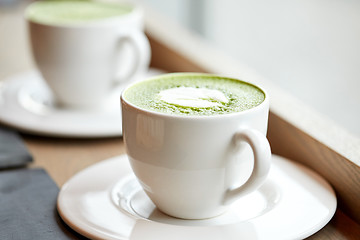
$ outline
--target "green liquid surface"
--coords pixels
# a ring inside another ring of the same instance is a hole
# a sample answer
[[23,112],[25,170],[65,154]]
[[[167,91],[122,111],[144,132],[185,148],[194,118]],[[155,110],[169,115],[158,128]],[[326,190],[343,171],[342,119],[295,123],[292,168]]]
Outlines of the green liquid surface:
[[[239,80],[208,75],[169,74],[143,81],[135,84],[126,90],[123,96],[125,100],[140,108],[161,113],[179,115],[214,115],[225,114],[244,111],[255,107],[262,103],[265,99],[265,95],[263,91],[257,87],[248,83]],[[206,98],[202,99],[211,102],[216,103],[216,106],[208,107],[194,107],[182,106],[178,104],[169,103],[161,99],[161,92],[167,89],[173,89],[180,88],[183,87],[188,87],[198,89],[209,89],[219,91],[225,95],[228,100],[227,102],[217,100],[217,99]]]
[[132,7],[124,5],[113,3],[106,3],[89,1],[49,0],[44,1],[40,1],[33,4],[28,8],[27,13],[27,17],[31,20],[37,22],[48,24],[64,24],[81,23],[114,17],[120,16],[132,12]]

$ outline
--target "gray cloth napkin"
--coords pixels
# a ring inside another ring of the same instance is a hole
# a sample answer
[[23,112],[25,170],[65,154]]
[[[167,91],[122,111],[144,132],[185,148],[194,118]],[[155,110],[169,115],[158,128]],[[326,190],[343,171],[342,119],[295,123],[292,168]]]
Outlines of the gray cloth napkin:
[[33,161],[31,154],[29,153],[20,136],[16,131],[0,126],[0,239],[5,240],[9,239],[14,240],[31,240],[35,239],[39,240],[60,239],[86,239],[69,228],[60,218],[56,210],[56,202],[59,189],[47,173],[43,169],[37,168],[23,168],[29,163]]
[[33,160],[31,155],[28,151],[26,147],[19,134],[11,129],[0,126],[0,169],[7,168],[24,166]]
[[46,172],[42,169],[20,168],[14,169],[0,170],[0,239],[4,240],[8,239],[21,240],[30,239],[45,240],[56,239],[86,239],[73,231],[63,223],[56,210],[56,202],[59,189]]

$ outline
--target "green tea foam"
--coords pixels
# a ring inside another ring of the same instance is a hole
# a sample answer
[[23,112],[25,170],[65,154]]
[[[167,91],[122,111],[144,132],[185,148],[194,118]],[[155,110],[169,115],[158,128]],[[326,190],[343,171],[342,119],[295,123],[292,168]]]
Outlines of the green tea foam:
[[29,8],[27,12],[27,17],[33,21],[42,23],[51,24],[65,24],[80,23],[115,17],[123,15],[132,12],[132,7],[126,5],[122,5],[114,3],[108,3],[91,1],[87,1],[49,0],[45,1],[39,1],[32,4]]
[[162,113],[180,115],[214,115],[238,112],[250,109],[257,106],[263,102],[265,98],[264,92],[255,86],[239,80],[229,78],[219,77],[208,75],[184,74],[168,74],[148,80],[140,82],[135,84],[124,92],[124,99],[140,108]]

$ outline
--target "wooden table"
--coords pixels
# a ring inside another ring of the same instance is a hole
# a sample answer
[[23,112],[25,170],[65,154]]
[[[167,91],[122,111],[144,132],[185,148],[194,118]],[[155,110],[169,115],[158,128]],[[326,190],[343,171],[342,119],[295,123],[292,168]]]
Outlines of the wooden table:
[[[273,152],[300,162],[320,173],[333,185],[337,193],[339,201],[339,207],[333,219],[321,230],[308,239],[360,239],[360,149],[360,143],[359,139],[349,134],[341,128],[319,115],[279,89],[268,81],[258,76],[250,69],[244,65],[228,58],[210,47],[199,38],[166,19],[147,9],[146,29],[151,42],[153,54],[152,65],[170,72],[177,71],[187,71],[208,72],[234,76],[244,79],[261,83],[270,92],[272,99],[268,136]],[[49,174],[60,187],[75,174],[88,166],[105,159],[125,153],[124,145],[121,137],[98,139],[72,139],[37,136],[21,133],[35,161],[30,167],[41,167],[46,169]],[[34,65],[31,59],[26,38],[26,28],[21,15],[25,4],[8,9],[0,9],[0,79],[13,74],[31,69]],[[174,36],[182,36],[180,40]],[[334,176],[333,168],[337,168]]]

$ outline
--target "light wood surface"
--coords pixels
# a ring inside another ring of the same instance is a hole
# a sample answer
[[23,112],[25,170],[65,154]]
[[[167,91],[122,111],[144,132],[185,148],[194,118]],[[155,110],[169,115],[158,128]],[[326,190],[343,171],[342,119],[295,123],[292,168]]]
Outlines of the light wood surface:
[[[358,139],[345,131],[341,128],[285,93],[271,83],[259,76],[244,64],[237,62],[218,52],[197,37],[168,20],[162,18],[149,9],[146,22],[146,27],[151,43],[153,52],[152,65],[171,72],[176,71],[208,72],[237,77],[246,80],[256,82],[268,89],[271,99],[271,112],[269,122],[269,138],[273,152],[305,164],[323,175],[335,188],[339,201],[339,207],[333,219],[321,230],[308,239],[359,239],[360,233],[360,192],[359,187],[360,179],[359,156],[360,144]],[[59,187],[78,172],[87,167],[102,160],[125,153],[124,145],[121,137],[102,139],[63,139],[22,134],[28,148],[34,157],[34,163],[29,167],[43,167]],[[31,69],[33,65],[29,53],[25,25],[21,16],[23,5],[6,11],[0,9],[0,79],[25,70]]]
[[315,170],[331,183],[334,188],[335,188],[338,200],[338,206],[356,221],[359,221],[360,211],[360,184],[359,166],[345,158],[340,154],[294,126],[277,115],[271,112],[269,120],[269,126],[268,137],[271,143],[272,152],[302,163],[303,164]]
[[28,149],[30,150],[35,160],[35,161],[32,167],[42,167],[46,169],[49,174],[57,184],[60,187],[73,176],[78,172],[89,166],[106,159],[126,153],[125,152],[124,145],[121,137],[105,139],[66,139],[68,138],[63,139],[40,137],[28,135],[24,135]]

